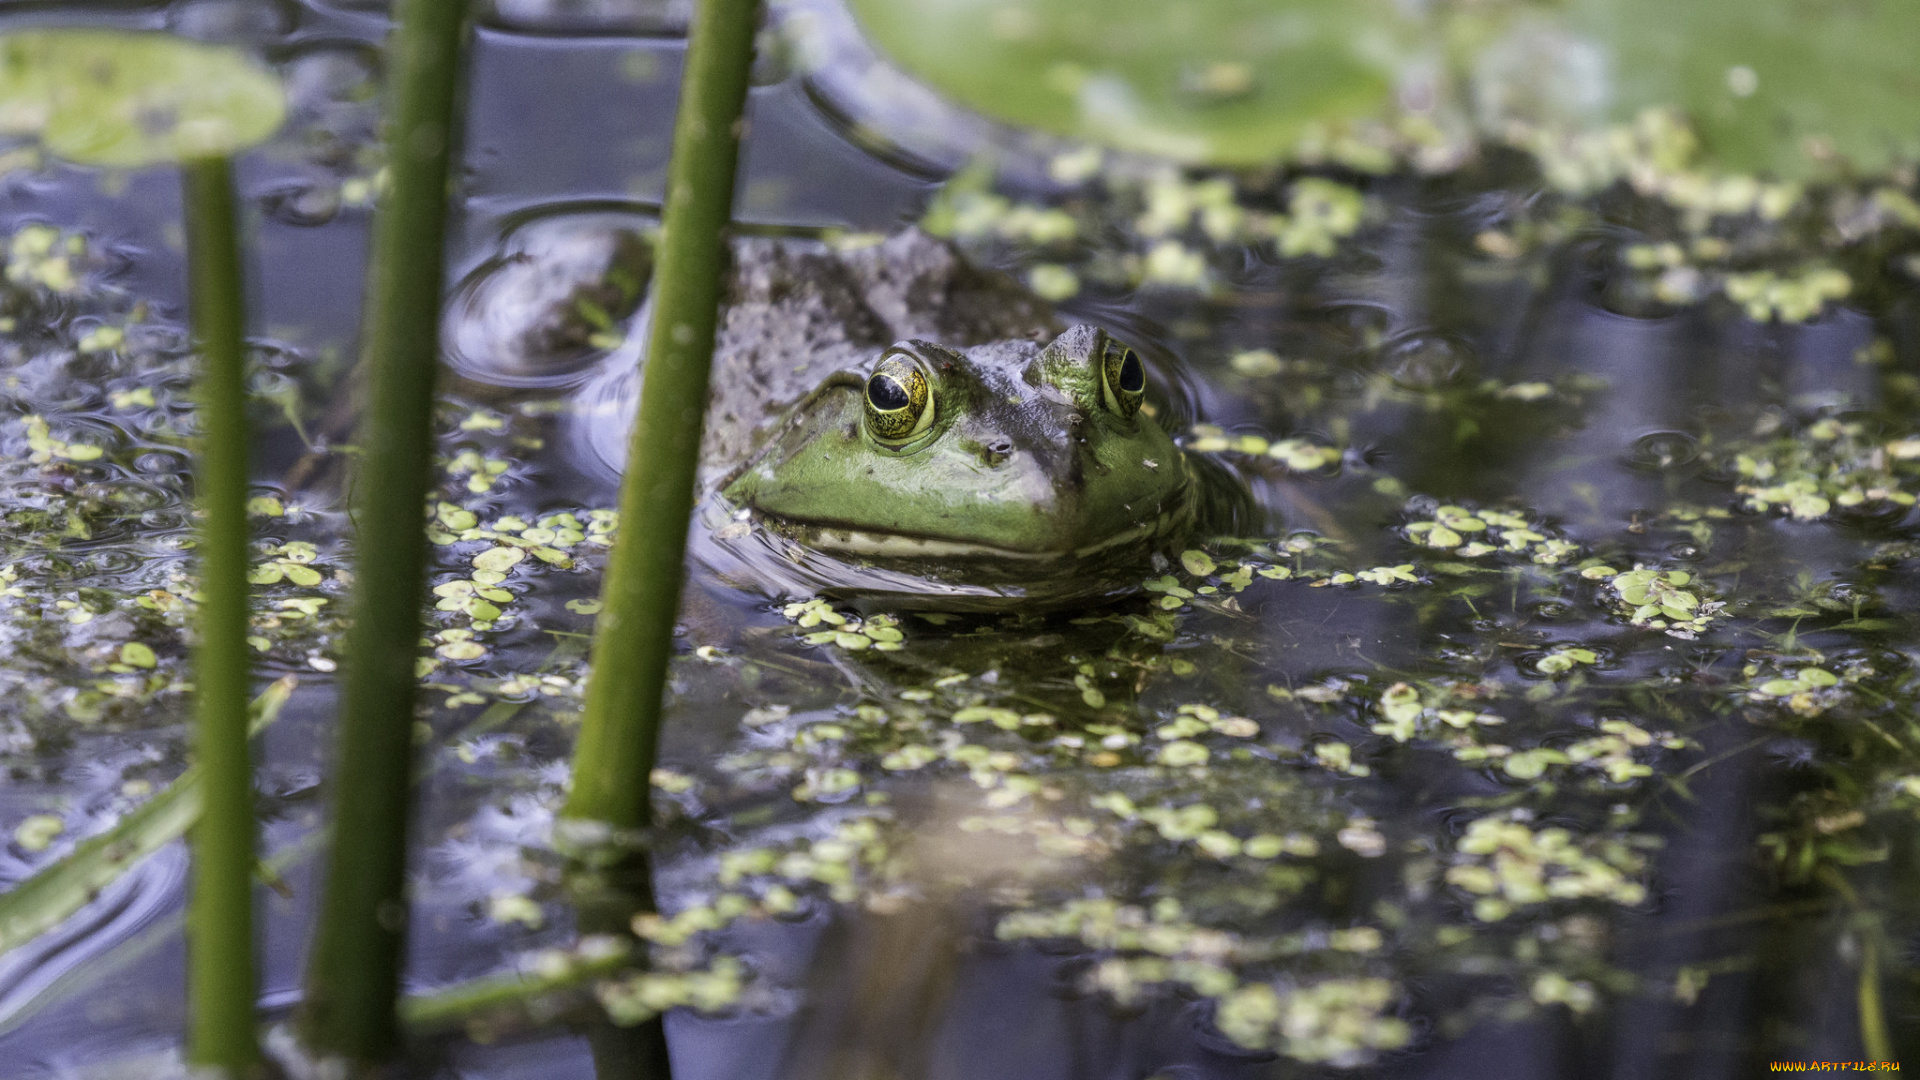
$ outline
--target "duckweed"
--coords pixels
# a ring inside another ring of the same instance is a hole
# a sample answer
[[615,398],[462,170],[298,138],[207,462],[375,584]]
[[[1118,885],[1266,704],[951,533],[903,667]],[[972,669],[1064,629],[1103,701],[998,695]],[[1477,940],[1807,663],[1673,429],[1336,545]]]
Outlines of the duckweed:
[[1554,901],[1598,898],[1629,907],[1643,903],[1648,892],[1637,876],[1645,869],[1644,849],[1657,845],[1654,836],[1580,837],[1560,826],[1534,830],[1520,819],[1492,816],[1472,820],[1455,846],[1456,860],[1445,872],[1445,881],[1472,897],[1473,916],[1484,922],[1499,922],[1517,910]]

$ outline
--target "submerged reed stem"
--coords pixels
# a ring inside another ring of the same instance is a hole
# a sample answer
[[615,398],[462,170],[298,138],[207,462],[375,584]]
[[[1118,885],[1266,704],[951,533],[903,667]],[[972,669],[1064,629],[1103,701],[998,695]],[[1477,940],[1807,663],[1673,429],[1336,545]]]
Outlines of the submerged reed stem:
[[1892,1061],[1897,1057],[1888,1027],[1881,991],[1881,928],[1875,924],[1864,928],[1861,966],[1857,989],[1857,1001],[1864,1052],[1868,1059],[1877,1062]]
[[197,716],[194,752],[202,789],[202,815],[191,831],[193,880],[188,920],[190,1030],[187,1053],[191,1061],[236,1075],[251,1069],[260,1059],[256,1035],[252,900],[256,848],[251,761],[248,742],[250,688],[247,488],[249,477],[246,408],[243,286],[230,159],[222,156],[190,160],[183,166],[191,328],[200,361],[196,391],[200,439],[196,483],[202,522],[197,540],[200,601],[194,659]]
[[609,560],[593,647],[583,727],[573,762],[573,786],[564,816],[630,829],[643,828],[650,820],[650,785],[679,593],[726,253],[724,232],[729,224],[758,5],[756,0],[700,0],[688,47],[670,161],[645,372],[622,485],[619,536]]
[[390,1058],[398,1046],[396,1006],[407,910],[403,889],[412,768],[416,664],[425,592],[423,508],[431,479],[431,426],[454,114],[466,13],[464,0],[400,0],[389,56],[387,139],[391,185],[376,217],[362,340],[368,382],[355,501],[359,551],[340,705],[339,749],[332,783],[333,835],[319,924],[310,952],[303,1029],[306,1042],[317,1053],[368,1063]]

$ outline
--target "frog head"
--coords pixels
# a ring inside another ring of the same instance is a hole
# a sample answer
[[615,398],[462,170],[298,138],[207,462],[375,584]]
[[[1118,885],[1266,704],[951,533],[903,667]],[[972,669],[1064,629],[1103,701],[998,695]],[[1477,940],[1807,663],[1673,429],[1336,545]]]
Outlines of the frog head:
[[836,373],[800,402],[762,450],[727,484],[726,501],[803,546],[856,561],[998,569],[1006,581],[1058,572],[1079,564],[1136,567],[1191,527],[1194,517],[1193,476],[1182,454],[1145,408],[1146,372],[1139,353],[1096,327],[1075,326],[1045,345],[1028,341],[1001,342],[963,350],[915,339],[890,346],[863,370]]

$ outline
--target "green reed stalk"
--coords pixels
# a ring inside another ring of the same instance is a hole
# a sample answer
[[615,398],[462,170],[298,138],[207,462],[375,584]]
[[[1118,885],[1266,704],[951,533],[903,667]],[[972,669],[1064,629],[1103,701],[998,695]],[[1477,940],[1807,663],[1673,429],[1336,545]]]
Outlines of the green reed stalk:
[[619,536],[609,560],[592,654],[583,728],[574,758],[573,787],[564,815],[633,830],[650,822],[649,774],[654,762],[707,394],[709,370],[726,259],[725,232],[729,222],[758,5],[754,0],[700,0],[688,44],[668,177],[645,372],[622,485]]
[[256,1035],[252,900],[256,837],[248,732],[250,684],[247,488],[249,477],[246,411],[243,286],[230,160],[223,156],[190,160],[183,167],[192,331],[200,357],[196,420],[202,434],[197,464],[197,497],[203,517],[197,543],[201,599],[196,621],[195,671],[197,724],[194,751],[203,789],[203,813],[192,829],[193,879],[189,913],[189,1060],[236,1074],[251,1070],[260,1059]]
[[397,998],[408,903],[403,894],[414,729],[415,669],[425,592],[423,508],[430,484],[432,412],[454,114],[467,4],[462,0],[399,0],[389,54],[387,145],[391,186],[376,217],[361,355],[369,376],[356,501],[359,552],[340,708],[339,748],[332,786],[333,834],[318,928],[309,955],[302,1033],[314,1052],[368,1064],[390,1058],[398,1047]]
[[1873,1061],[1893,1061],[1896,1055],[1887,1024],[1881,992],[1881,926],[1869,925],[1862,930],[1863,954],[1857,990],[1857,1002],[1865,1057]]

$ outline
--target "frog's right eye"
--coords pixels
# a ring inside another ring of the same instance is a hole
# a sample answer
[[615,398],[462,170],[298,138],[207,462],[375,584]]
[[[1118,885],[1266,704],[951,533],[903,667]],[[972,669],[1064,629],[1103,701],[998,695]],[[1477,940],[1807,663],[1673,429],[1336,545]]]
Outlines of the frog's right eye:
[[865,416],[868,432],[879,442],[890,445],[902,444],[925,432],[934,420],[934,405],[927,377],[919,366],[906,357],[895,355],[884,359],[865,384]]
[[1144,399],[1145,383],[1144,368],[1138,355],[1133,349],[1119,342],[1108,339],[1105,343],[1101,360],[1101,380],[1103,399],[1108,409],[1121,416],[1130,418],[1139,410]]

